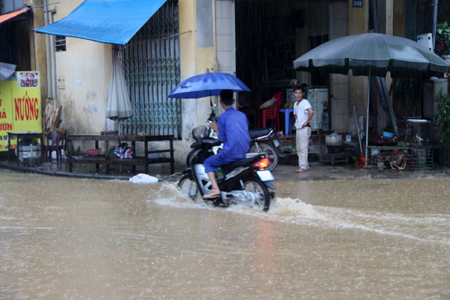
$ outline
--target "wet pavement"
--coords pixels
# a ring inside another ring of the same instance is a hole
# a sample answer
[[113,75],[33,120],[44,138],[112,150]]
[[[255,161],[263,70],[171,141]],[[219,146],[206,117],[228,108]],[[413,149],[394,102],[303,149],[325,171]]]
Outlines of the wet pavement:
[[71,174],[66,163],[38,164],[32,168],[0,161],[0,264],[0,299],[339,299],[450,299],[448,284],[450,266],[449,253],[450,208],[448,198],[450,191],[450,170],[443,168],[419,171],[365,169],[357,164],[328,164],[310,163],[310,172],[296,173],[295,155],[282,160],[274,171],[276,194],[268,213],[238,205],[223,209],[214,207],[201,200],[195,202],[177,190],[177,182],[181,175],[181,170],[171,176],[169,164],[150,165],[150,174],[161,181],[155,184],[135,184],[127,180],[142,171],[138,167],[136,174],[128,167],[112,166],[110,175],[106,175],[102,166],[97,173],[94,165],[75,164]]
[[365,178],[375,172],[342,166],[321,166],[313,164],[310,173],[294,174],[296,166],[280,166],[275,172],[277,193],[268,212],[237,205],[222,209],[206,204],[202,199],[195,202],[177,190],[175,181],[163,181],[153,184],[135,184],[125,180],[99,180],[30,174],[0,170],[0,299],[225,299],[337,299],[348,300],[371,299],[450,299],[449,279],[450,261],[450,205],[448,199],[450,192],[450,178],[433,173],[414,174],[431,178],[410,178],[366,180],[297,180],[320,178],[338,179],[349,175],[352,179]]

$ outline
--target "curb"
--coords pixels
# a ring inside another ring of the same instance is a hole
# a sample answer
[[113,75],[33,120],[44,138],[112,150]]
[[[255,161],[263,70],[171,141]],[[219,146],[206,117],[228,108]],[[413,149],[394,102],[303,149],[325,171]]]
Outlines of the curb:
[[[318,177],[316,176],[312,177],[294,178],[291,176],[286,177],[284,176],[277,177],[277,171],[273,171],[275,177],[277,181],[299,180],[306,181],[328,181],[351,180],[383,179],[399,179],[414,178],[418,179],[423,178],[435,178],[450,177],[450,168],[443,168],[442,172],[431,174],[421,174],[397,175],[367,174],[363,176],[352,177],[343,175],[341,178],[331,177]],[[108,180],[128,180],[135,175],[107,175],[97,174],[75,173],[60,171],[49,171],[31,167],[16,166],[0,163],[0,169],[8,170],[23,173],[37,174],[49,176],[55,176],[71,178],[89,179]],[[157,174],[151,175],[158,178],[159,181],[175,182],[179,180],[182,174],[179,172],[172,175],[164,176],[162,177]],[[280,171],[280,175],[285,172]]]
[[[73,178],[95,179],[106,180],[128,180],[134,176],[118,175],[120,176],[110,175],[91,174],[79,173],[73,173],[61,171],[48,171],[30,167],[13,166],[8,164],[0,164],[0,169],[8,170],[23,173],[37,174],[51,176],[55,176]],[[163,177],[158,177],[159,175],[154,176],[157,177],[159,181],[178,181],[179,178],[177,178],[173,175],[168,177],[167,176]],[[177,173],[174,174],[177,175]]]

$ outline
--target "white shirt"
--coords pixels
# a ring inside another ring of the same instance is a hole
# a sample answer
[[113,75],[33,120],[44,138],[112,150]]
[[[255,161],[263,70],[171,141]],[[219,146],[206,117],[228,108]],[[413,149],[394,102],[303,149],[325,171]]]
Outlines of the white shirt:
[[293,112],[297,117],[297,119],[294,125],[297,129],[301,129],[302,128],[304,123],[308,121],[309,113],[307,109],[312,108],[310,103],[307,99],[303,99],[299,104],[297,100],[294,106],[294,110]]

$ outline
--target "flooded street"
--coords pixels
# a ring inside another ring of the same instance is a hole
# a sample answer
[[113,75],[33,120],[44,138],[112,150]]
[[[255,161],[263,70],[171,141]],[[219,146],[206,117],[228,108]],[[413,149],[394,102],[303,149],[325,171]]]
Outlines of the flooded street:
[[162,182],[151,185],[135,184],[125,181],[74,179],[0,171],[0,299],[450,299],[450,177],[392,180],[304,181],[276,182],[277,196],[269,213],[241,207],[222,209],[211,207],[201,202],[196,203],[177,192],[176,182]]

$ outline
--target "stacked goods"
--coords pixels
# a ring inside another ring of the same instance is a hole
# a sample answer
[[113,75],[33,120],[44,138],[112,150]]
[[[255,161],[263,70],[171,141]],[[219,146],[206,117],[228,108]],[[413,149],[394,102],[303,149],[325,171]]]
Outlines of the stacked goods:
[[51,98],[47,98],[45,104],[45,109],[44,113],[43,118],[44,131],[48,131],[55,130],[59,125],[61,121],[60,119],[62,108],[62,106],[57,107],[56,100],[55,100]]

